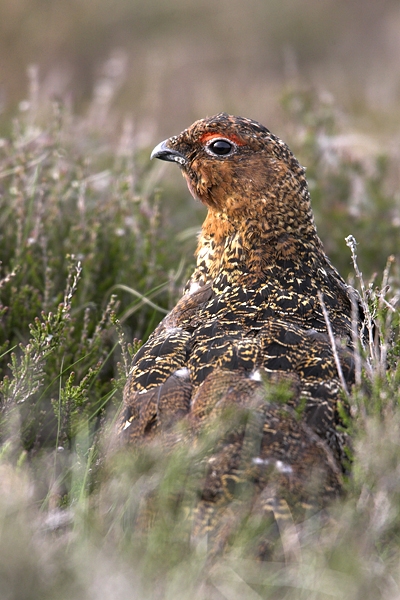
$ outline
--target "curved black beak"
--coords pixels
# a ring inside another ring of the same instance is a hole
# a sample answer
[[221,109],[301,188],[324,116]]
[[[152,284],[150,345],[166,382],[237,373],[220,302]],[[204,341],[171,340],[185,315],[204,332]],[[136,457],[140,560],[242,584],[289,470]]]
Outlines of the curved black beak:
[[165,140],[157,145],[153,150],[151,154],[150,159],[156,158],[167,161],[172,162],[176,162],[183,166],[186,162],[186,158],[179,152],[175,150],[168,147],[167,144],[168,140]]

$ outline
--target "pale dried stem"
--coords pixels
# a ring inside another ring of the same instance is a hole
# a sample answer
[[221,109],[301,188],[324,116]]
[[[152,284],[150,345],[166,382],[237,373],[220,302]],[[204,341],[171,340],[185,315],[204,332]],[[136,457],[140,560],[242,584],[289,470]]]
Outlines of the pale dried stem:
[[[11,272],[6,275],[1,279],[0,280],[0,288],[1,288],[8,283],[16,275],[20,268],[21,267],[17,266]],[[0,260],[0,268],[2,264]]]
[[324,302],[322,293],[318,290],[318,296],[321,307],[326,325],[329,337],[331,344],[333,354],[339,377],[343,390],[347,398],[349,399],[349,393],[342,369],[339,357],[337,350],[334,336],[329,317],[329,315]]
[[380,291],[375,293],[378,299],[379,313],[382,314],[383,308],[389,309],[386,316],[384,325],[380,329],[380,375],[384,378],[387,367],[387,356],[390,343],[390,337],[392,333],[392,329],[391,324],[393,316],[393,313],[396,313],[396,308],[399,298],[399,293],[395,294],[389,302],[385,296],[390,291],[389,279],[390,269],[396,258],[392,255],[388,257],[388,258],[382,279],[382,287]]
[[359,310],[358,303],[357,299],[358,295],[355,290],[350,289],[351,309],[351,329],[352,341],[354,349],[355,375],[355,382],[357,386],[361,386],[362,374],[362,358],[360,349],[360,345],[362,345],[362,339],[359,333],[358,325],[359,321]]
[[357,243],[355,237],[350,235],[344,239],[347,245],[351,250],[353,264],[356,275],[360,283],[361,294],[365,316],[367,332],[368,332],[368,343],[370,355],[374,365],[376,365],[379,358],[377,355],[374,334],[374,319],[369,308],[366,289],[363,277],[358,265],[357,260],[356,247]]

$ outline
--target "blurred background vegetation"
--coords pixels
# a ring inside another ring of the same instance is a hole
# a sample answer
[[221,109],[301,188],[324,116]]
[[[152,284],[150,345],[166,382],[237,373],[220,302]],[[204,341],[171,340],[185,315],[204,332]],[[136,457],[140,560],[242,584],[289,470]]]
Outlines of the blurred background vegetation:
[[[67,598],[228,598],[290,598],[397,599],[400,595],[399,551],[400,501],[398,434],[400,427],[398,314],[400,239],[400,9],[399,0],[290,0],[167,0],[1,0],[0,9],[0,598]],[[185,481],[189,495],[197,489],[196,466],[202,459],[181,448],[169,457],[158,447],[108,463],[104,458],[108,426],[120,402],[131,353],[173,305],[193,265],[193,252],[205,209],[192,201],[177,168],[148,162],[153,145],[191,124],[193,120],[222,111],[258,119],[287,142],[306,169],[318,230],[330,258],[346,279],[355,275],[345,236],[354,235],[367,290],[364,298],[381,324],[382,359],[366,361],[362,385],[353,392],[355,456],[353,476],[347,486],[348,497],[334,509],[336,521],[325,528],[311,518],[294,544],[304,558],[296,564],[262,565],[238,558],[237,548],[210,571],[204,549],[189,547],[183,508],[168,501]],[[146,538],[135,535],[133,524],[142,499],[151,490],[158,490],[160,516]]]
[[277,0],[170,0],[163,2],[150,0],[2,0],[0,8],[0,82],[2,111],[9,111],[22,97],[26,89],[26,67],[32,63],[39,65],[41,89],[44,97],[66,97],[80,110],[84,110],[94,93],[107,93],[99,87],[102,77],[113,79],[118,88],[114,104],[120,114],[132,114],[139,132],[152,141],[159,135],[168,135],[201,116],[218,112],[223,108],[229,112],[248,115],[274,128],[278,127],[282,118],[276,106],[283,85],[295,82],[313,86],[333,95],[340,106],[357,118],[371,117],[377,129],[391,130],[393,123],[399,124],[399,103],[400,8],[397,0],[338,2],[334,0],[293,0],[283,3]]
[[[400,73],[400,7],[397,0],[355,0],[346,3],[335,0],[293,0],[283,3],[277,0],[170,0],[161,3],[157,0],[3,0],[0,4],[0,133],[8,134],[17,105],[22,111],[27,108],[28,80],[31,79],[31,101],[36,102],[35,112],[47,120],[51,101],[57,99],[90,122],[93,130],[108,132],[115,142],[124,130],[130,132],[132,148],[136,151],[149,148],[164,137],[177,133],[196,119],[222,111],[248,116],[260,121],[290,144],[313,176],[315,157],[297,128],[310,99],[290,103],[281,101],[294,90],[317,97],[331,113],[315,124],[318,145],[332,171],[335,162],[346,156],[354,173],[341,186],[342,198],[325,188],[322,195],[314,194],[314,206],[321,235],[333,260],[347,273],[351,264],[339,262],[345,248],[343,239],[351,230],[355,235],[364,232],[371,245],[361,256],[362,268],[370,273],[382,267],[386,258],[376,259],[377,247],[384,240],[383,256],[393,252],[400,223],[399,208],[382,204],[382,215],[369,201],[371,190],[365,190],[358,172],[366,168],[377,183],[385,170],[386,194],[399,189]],[[185,203],[170,207],[179,228],[200,223],[204,213],[189,203],[176,171],[167,169],[162,187],[173,186],[164,203],[175,195]],[[388,239],[376,232],[378,216],[392,229]],[[371,226],[356,227],[366,217]],[[333,209],[333,223],[325,223]]]

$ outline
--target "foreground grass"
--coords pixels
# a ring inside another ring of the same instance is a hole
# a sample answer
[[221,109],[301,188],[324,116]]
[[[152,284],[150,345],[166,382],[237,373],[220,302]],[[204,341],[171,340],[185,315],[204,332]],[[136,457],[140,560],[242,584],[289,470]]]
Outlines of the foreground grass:
[[[179,195],[167,212],[160,210],[155,171],[149,171],[147,153],[143,156],[126,129],[119,140],[56,105],[45,126],[31,108],[14,122],[11,138],[2,140],[0,151],[1,352],[0,487],[0,598],[83,598],[220,598],[393,599],[400,596],[400,499],[399,316],[397,305],[400,287],[395,259],[386,255],[398,252],[396,199],[390,190],[390,155],[360,156],[339,152],[340,131],[333,110],[305,94],[287,94],[284,103],[296,128],[289,143],[307,165],[320,232],[341,271],[350,268],[363,296],[366,312],[380,325],[380,349],[358,343],[357,384],[351,394],[354,446],[353,467],[345,498],[333,506],[329,521],[324,514],[311,518],[288,536],[283,563],[256,563],[241,551],[253,533],[253,524],[244,524],[228,555],[209,565],[203,541],[190,542],[185,508],[195,501],[203,448],[194,450],[183,445],[167,455],[158,447],[106,457],[109,435],[132,354],[139,339],[144,340],[177,297],[188,263],[181,261],[172,215],[179,210],[180,229],[193,224],[181,214]],[[144,535],[137,533],[134,523],[142,511],[142,499],[154,493],[157,515]],[[378,272],[371,284],[364,282],[357,264],[350,266],[357,249],[351,237],[348,250],[343,238],[350,233],[357,237],[364,272]],[[182,265],[173,272],[170,264]]]

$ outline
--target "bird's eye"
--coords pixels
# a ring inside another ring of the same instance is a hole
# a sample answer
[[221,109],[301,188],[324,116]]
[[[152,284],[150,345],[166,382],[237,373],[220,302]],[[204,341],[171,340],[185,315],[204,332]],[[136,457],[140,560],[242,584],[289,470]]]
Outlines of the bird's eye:
[[208,145],[207,149],[213,154],[220,156],[224,156],[230,154],[234,147],[232,143],[224,139],[218,139],[213,141]]

